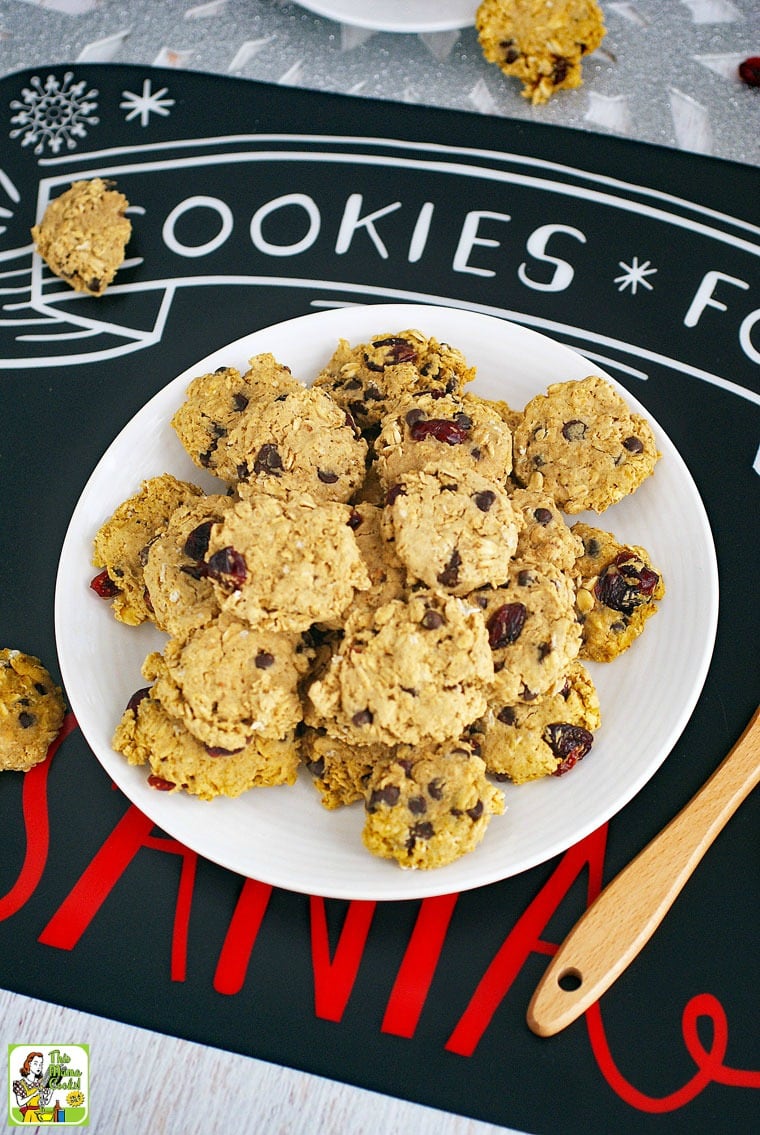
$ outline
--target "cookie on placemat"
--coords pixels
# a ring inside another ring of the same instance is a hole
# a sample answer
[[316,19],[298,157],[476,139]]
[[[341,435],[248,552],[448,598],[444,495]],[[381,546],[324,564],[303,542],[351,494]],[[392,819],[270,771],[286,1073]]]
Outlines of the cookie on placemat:
[[372,611],[357,610],[346,622],[344,636],[323,675],[309,686],[305,719],[308,724],[324,727],[331,735],[355,744],[439,741],[460,735],[465,727],[485,712],[486,692],[494,673],[485,622],[469,602],[438,592],[419,590],[405,600],[395,599]]
[[519,485],[548,493],[565,513],[576,514],[588,509],[599,513],[635,490],[653,472],[659,456],[651,427],[642,416],[632,412],[611,384],[600,376],[590,376],[585,379],[551,384],[545,394],[536,395],[526,406],[514,435],[514,476]]
[[506,583],[496,588],[480,589],[468,596],[468,602],[479,609],[486,629],[494,666],[494,680],[489,696],[505,704],[534,701],[537,697],[548,692],[563,675],[580,650],[581,630],[576,617],[573,587],[568,577],[548,564],[543,567],[511,561]]
[[61,689],[55,685],[50,675],[39,659],[18,650],[5,648],[0,650],[0,770],[26,771],[44,759],[52,742],[59,733],[66,712]]
[[102,598],[111,599],[115,619],[130,625],[137,625],[153,618],[144,578],[144,566],[151,541],[164,531],[176,509],[202,496],[202,489],[166,473],[143,482],[140,491],[122,503],[96,533],[94,544],[93,565],[102,569],[90,585]]
[[590,673],[577,661],[570,665],[560,691],[545,696],[532,703],[502,704],[495,700],[490,702],[487,713],[473,728],[473,735],[480,743],[479,752],[491,774],[518,784],[548,775],[559,775],[567,771],[590,750],[593,737],[601,722],[598,698]]
[[365,846],[374,855],[395,860],[403,867],[429,869],[451,863],[472,850],[482,841],[492,815],[503,813],[504,807],[503,794],[487,779],[485,763],[465,744],[456,743],[423,749],[402,744],[388,763],[377,768],[370,777],[365,792],[366,818],[362,836]]
[[584,552],[575,565],[579,583],[576,595],[576,605],[582,629],[581,657],[598,662],[610,662],[628,649],[643,630],[647,620],[656,612],[658,601],[666,594],[663,576],[653,567],[650,554],[641,546],[621,544],[613,534],[577,521],[572,530],[583,542]]
[[497,482],[486,479],[471,469],[441,464],[401,474],[390,493],[384,511],[384,530],[398,557],[406,566],[410,581],[422,581],[429,587],[464,596],[477,588],[503,583],[508,576],[509,562],[515,551],[522,519],[513,507],[505,488]]
[[50,202],[40,222],[32,228],[31,232],[37,251],[54,273],[78,291],[101,297],[125,259],[125,247],[131,236],[131,223],[124,215],[129,203],[124,195],[113,188],[114,182],[95,178],[88,181],[76,181],[62,194]]
[[561,89],[576,88],[582,84],[582,59],[599,46],[606,32],[601,6],[594,0],[483,0],[476,12],[475,21],[481,47],[487,61],[498,65],[505,75],[519,79],[523,84],[521,94],[535,105],[546,103],[554,92]]
[[148,784],[160,791],[183,791],[206,800],[221,796],[236,797],[251,788],[295,783],[300,758],[293,734],[277,739],[268,739],[255,734],[243,747],[233,751],[208,746],[195,737],[178,718],[171,716],[147,688],[136,692],[125,710],[113,737],[112,745],[131,765],[149,765]]

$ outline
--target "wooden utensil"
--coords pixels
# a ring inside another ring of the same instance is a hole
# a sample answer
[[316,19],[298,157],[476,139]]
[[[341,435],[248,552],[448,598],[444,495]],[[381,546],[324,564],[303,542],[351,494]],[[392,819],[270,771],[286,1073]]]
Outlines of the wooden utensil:
[[760,706],[744,732],[710,778],[668,825],[606,886],[564,940],[539,983],[528,1007],[527,1022],[532,1031],[543,1037],[553,1035],[572,1023],[608,989],[649,940],[712,842],[760,778]]

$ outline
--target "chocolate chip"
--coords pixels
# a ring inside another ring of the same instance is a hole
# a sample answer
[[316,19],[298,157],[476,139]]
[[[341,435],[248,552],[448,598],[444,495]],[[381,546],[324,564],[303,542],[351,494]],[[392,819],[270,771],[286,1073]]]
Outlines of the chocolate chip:
[[452,553],[448,563],[444,569],[436,576],[437,580],[443,587],[455,587],[459,582],[459,568],[461,565],[461,557],[456,547]]
[[443,798],[444,790],[443,782],[439,778],[435,778],[430,781],[427,787],[428,793],[432,799],[439,801]]
[[338,474],[331,471],[325,471],[321,469],[318,469],[317,474],[319,481],[326,484],[333,484],[337,482],[339,478]]
[[237,412],[241,412],[246,409],[249,403],[249,399],[241,392],[236,392],[233,396],[233,409]]
[[426,629],[438,629],[444,624],[444,618],[440,613],[431,608],[427,608],[421,620],[421,626]]
[[397,803],[400,795],[400,790],[398,786],[391,784],[378,789],[373,790],[368,801],[368,810],[371,812],[376,810],[378,806],[382,804],[392,807]]
[[423,796],[419,796],[413,797],[408,801],[408,808],[411,813],[415,815],[423,814],[427,809],[427,804]]
[[552,518],[552,514],[550,510],[542,507],[535,509],[533,515],[536,522],[542,526],[548,525]]
[[37,719],[35,715],[27,711],[23,711],[18,714],[18,721],[22,728],[27,729],[36,723]]
[[489,489],[478,492],[473,495],[474,501],[478,509],[485,513],[489,511],[496,499],[496,493]]
[[479,798],[477,802],[472,808],[466,810],[469,817],[474,821],[478,820],[482,816],[484,809],[483,801]]
[[587,428],[586,424],[580,420],[571,420],[563,424],[562,433],[566,440],[573,441],[582,439],[585,435]]
[[259,669],[268,669],[274,664],[275,660],[274,655],[267,651],[262,650],[257,653],[255,660],[255,666]]
[[371,724],[373,720],[373,716],[371,712],[368,708],[366,708],[356,712],[352,718],[352,723],[356,726],[362,726]]
[[283,468],[282,461],[277,447],[271,443],[265,443],[260,449],[257,454],[254,463],[254,473],[258,474],[263,473],[276,476],[280,476]]
[[639,454],[643,452],[644,446],[640,439],[634,436],[626,438],[623,442],[623,447],[629,452],[635,454]]

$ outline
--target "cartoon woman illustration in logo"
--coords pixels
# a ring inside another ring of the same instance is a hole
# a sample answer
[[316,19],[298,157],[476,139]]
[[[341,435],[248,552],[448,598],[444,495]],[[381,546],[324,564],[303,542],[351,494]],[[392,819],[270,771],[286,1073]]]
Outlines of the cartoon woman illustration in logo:
[[13,1082],[13,1088],[24,1123],[33,1123],[37,1124],[41,1121],[39,1110],[47,1104],[52,1093],[52,1089],[48,1087],[49,1069],[48,1075],[43,1078],[42,1071],[44,1058],[42,1052],[29,1052],[20,1069],[20,1079]]

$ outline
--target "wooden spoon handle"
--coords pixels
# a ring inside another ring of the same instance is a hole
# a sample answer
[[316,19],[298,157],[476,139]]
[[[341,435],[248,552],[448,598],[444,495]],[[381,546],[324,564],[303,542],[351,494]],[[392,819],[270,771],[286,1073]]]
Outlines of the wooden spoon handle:
[[608,989],[649,940],[712,842],[760,778],[760,706],[744,732],[710,778],[667,826],[608,884],[566,937],[536,988],[526,1015],[529,1027],[540,1036],[551,1036],[573,1022]]

